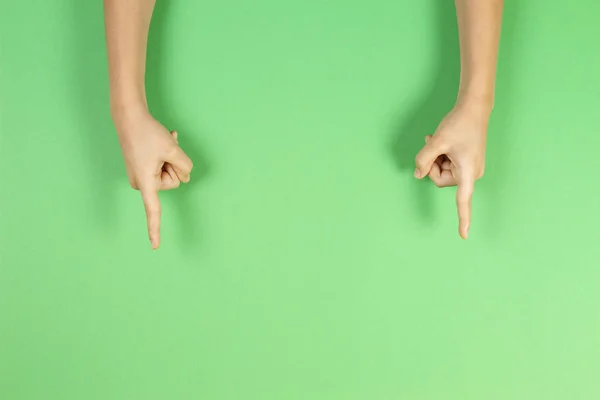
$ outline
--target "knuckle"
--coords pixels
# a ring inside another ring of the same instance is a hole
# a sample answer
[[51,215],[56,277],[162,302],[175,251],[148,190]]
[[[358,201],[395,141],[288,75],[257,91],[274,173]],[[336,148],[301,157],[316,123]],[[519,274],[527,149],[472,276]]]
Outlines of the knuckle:
[[179,146],[174,142],[170,142],[167,147],[165,151],[165,156],[168,158],[172,158],[176,156],[178,151]]
[[135,190],[139,190],[139,187],[136,181],[132,179],[130,179],[129,182],[130,187]]
[[448,142],[444,135],[440,135],[438,132],[438,134],[433,136],[427,144],[431,145],[440,150],[446,150],[448,146]]
[[477,179],[481,179],[484,176],[485,172],[485,167],[482,167],[479,171],[477,175]]
[[189,173],[193,168],[193,163],[191,159],[189,157],[185,156],[183,157],[182,158],[182,165],[187,173]]
[[421,153],[419,153],[415,158],[415,162],[417,166],[422,166],[425,162],[424,155]]

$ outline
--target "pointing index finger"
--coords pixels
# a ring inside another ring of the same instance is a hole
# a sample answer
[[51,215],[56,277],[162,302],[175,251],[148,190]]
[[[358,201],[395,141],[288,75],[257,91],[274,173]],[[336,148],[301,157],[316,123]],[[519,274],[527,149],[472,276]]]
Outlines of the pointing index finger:
[[147,221],[147,225],[149,237],[152,247],[155,250],[160,246],[160,233],[161,211],[161,206],[158,194],[158,190],[152,185],[145,184],[140,187],[141,193],[145,208]]
[[472,197],[474,190],[475,178],[470,174],[462,174],[458,182],[458,186],[456,199],[459,221],[459,233],[462,238],[467,239],[471,221],[471,211]]

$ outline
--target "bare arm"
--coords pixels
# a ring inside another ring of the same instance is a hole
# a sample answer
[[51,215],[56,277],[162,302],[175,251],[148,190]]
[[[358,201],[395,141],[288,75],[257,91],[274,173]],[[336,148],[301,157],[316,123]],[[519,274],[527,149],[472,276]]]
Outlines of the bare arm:
[[493,108],[497,58],[503,7],[503,0],[455,0],[459,32],[461,66],[460,85],[456,105],[442,121],[433,136],[427,136],[425,145],[416,158],[415,176],[419,179],[428,176],[439,187],[458,186],[456,199],[459,221],[459,234],[466,239],[471,225],[471,201],[474,189],[475,181],[483,176],[485,165],[486,140],[489,118]]
[[146,211],[149,238],[153,249],[159,248],[160,240],[161,205],[158,194],[159,190],[175,189],[182,182],[189,182],[192,162],[178,145],[176,132],[170,132],[149,114],[147,104],[145,90],[145,71],[147,40],[155,0],[104,0],[105,23],[109,70],[111,113],[119,138],[130,184],[135,189],[140,190]]
[[492,108],[493,104],[498,50],[500,35],[503,6],[503,0],[455,0],[459,30],[461,69],[459,96],[459,101],[470,100],[478,101]]
[[111,102],[111,112],[116,119],[123,113],[134,109],[138,111],[147,107],[144,83],[146,57],[147,39],[155,0],[104,0],[106,36],[109,70]]

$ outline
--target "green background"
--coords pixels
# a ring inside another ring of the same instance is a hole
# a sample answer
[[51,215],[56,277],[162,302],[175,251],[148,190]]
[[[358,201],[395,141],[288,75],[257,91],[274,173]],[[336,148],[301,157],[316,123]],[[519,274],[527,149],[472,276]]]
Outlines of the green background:
[[599,2],[506,1],[496,105],[489,130],[487,175],[477,185],[470,240],[459,240],[453,189],[441,190],[412,178],[414,154],[454,101],[459,70],[454,3],[443,0],[407,1],[159,1],[149,46],[148,95],[153,114],[168,127],[180,131],[180,143],[196,162],[192,185],[164,194],[163,245],[157,253],[150,250],[140,196],[129,188],[108,107],[107,73],[101,1],[1,1],[1,56],[0,400],[74,399],[341,400],[600,399],[600,295],[598,114],[600,107]]

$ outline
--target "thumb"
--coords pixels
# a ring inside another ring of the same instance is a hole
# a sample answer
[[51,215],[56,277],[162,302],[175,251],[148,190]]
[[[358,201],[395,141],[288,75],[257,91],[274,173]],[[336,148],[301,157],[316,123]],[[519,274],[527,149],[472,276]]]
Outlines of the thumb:
[[416,164],[415,174],[415,178],[419,179],[423,178],[429,174],[431,170],[433,164],[437,158],[439,156],[444,153],[442,148],[439,145],[435,138],[430,138],[425,145],[417,155],[415,160]]

